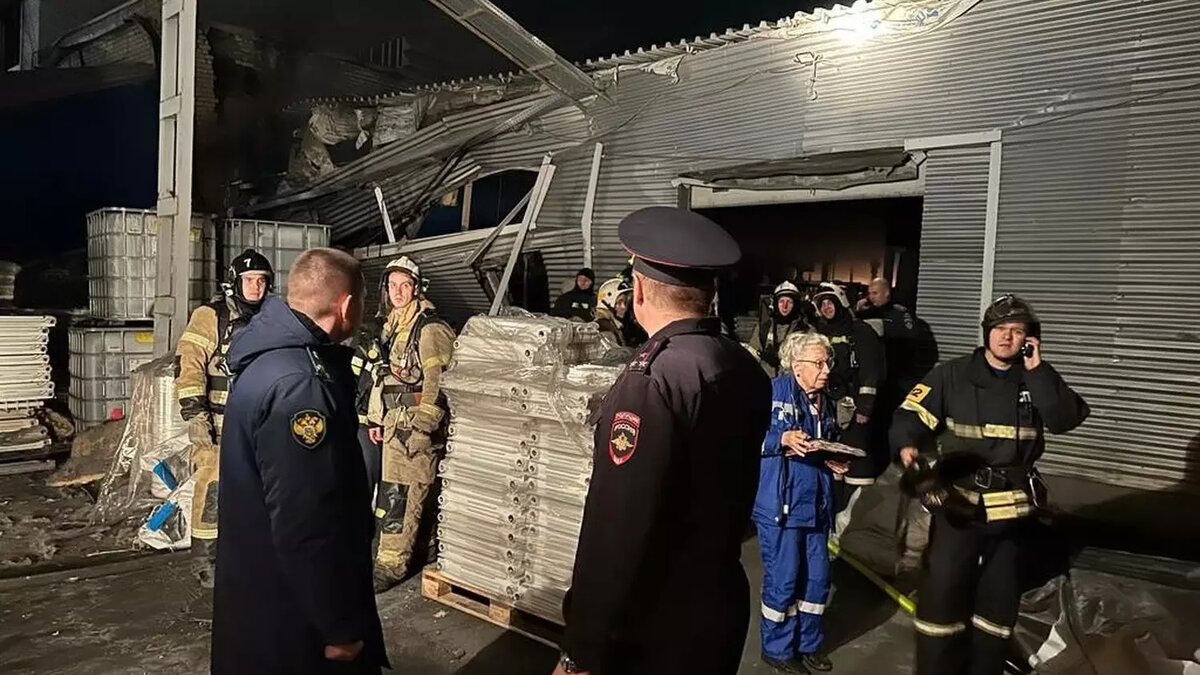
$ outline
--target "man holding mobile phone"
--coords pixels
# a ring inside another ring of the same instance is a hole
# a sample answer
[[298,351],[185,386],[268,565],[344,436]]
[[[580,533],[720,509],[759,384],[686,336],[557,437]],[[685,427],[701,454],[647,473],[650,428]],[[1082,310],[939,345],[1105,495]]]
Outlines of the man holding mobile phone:
[[936,434],[942,455],[969,454],[980,458],[986,466],[952,485],[972,504],[974,518],[968,523],[952,523],[940,509],[934,515],[929,547],[919,580],[919,603],[916,615],[918,675],[1001,675],[1021,598],[1018,575],[1024,522],[1045,504],[1044,484],[1033,465],[1045,449],[1045,432],[1064,433],[1082,424],[1089,412],[1087,404],[1042,357],[1040,322],[1029,303],[1014,295],[1004,295],[987,307],[982,322],[984,345],[971,354],[936,366],[907,396],[895,414],[889,440],[906,468],[918,458],[917,446],[927,435]]

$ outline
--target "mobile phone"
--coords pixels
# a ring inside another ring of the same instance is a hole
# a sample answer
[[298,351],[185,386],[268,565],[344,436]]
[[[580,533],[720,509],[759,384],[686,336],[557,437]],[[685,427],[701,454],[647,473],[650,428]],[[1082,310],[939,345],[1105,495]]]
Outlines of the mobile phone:
[[1028,358],[1034,356],[1034,347],[1031,343],[1027,342],[1021,347],[1020,354],[1023,358]]

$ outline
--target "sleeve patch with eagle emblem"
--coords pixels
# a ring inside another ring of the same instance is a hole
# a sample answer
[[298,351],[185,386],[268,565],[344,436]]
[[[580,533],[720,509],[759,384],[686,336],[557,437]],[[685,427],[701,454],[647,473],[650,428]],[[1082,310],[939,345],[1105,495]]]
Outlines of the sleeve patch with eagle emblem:
[[298,412],[291,417],[291,431],[294,439],[302,446],[308,449],[313,449],[324,439],[326,431],[326,420],[323,414],[315,410],[308,409]]
[[621,465],[628,461],[633,455],[637,446],[640,427],[640,417],[632,412],[622,411],[616,413],[613,419],[610,432],[609,449],[610,456],[615,465]]

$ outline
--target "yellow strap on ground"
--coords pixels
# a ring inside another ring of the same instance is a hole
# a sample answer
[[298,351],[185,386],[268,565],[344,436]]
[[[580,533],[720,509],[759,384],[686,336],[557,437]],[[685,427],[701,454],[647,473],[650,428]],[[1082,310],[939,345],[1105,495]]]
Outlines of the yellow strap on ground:
[[907,399],[901,404],[901,408],[917,414],[923,423],[931,430],[936,430],[939,424],[938,418],[931,413],[922,405],[910,399]]
[[831,538],[827,542],[828,549],[833,556],[838,557],[845,561],[866,577],[870,581],[882,590],[910,615],[915,613],[916,605],[913,600],[888,583],[872,570],[849,554],[841,550],[838,542]]

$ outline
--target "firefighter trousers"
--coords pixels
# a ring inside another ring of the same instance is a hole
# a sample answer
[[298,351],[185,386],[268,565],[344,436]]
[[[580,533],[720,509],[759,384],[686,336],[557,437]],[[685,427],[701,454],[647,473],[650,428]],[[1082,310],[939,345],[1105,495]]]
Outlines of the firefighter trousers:
[[963,527],[952,526],[941,513],[934,516],[925,563],[920,574],[918,602],[914,624],[917,634],[917,675],[1001,675],[1018,613],[1020,600],[1020,520],[986,524],[976,522]]
[[191,445],[191,457],[195,478],[191,514],[191,536],[198,539],[216,540],[218,532],[218,504],[219,450],[216,444],[199,442]]
[[421,533],[429,531],[429,527],[422,527],[422,515],[428,510],[431,514],[435,509],[428,508],[436,475],[437,455],[434,449],[410,454],[405,442],[411,431],[399,430],[393,434],[386,434],[382,452],[382,479],[377,493],[375,514],[378,528],[378,546],[376,556],[376,568],[395,582],[405,578]]

